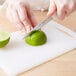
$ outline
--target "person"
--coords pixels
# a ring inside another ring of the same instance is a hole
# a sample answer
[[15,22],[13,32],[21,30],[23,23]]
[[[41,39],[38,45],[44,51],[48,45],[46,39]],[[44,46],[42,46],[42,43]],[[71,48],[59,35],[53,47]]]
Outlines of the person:
[[[39,1],[41,1],[42,1],[42,3],[45,1],[43,0],[38,0],[38,1],[36,0],[26,0],[28,1],[24,0],[7,0],[8,5],[7,10],[7,16],[9,19],[11,21],[17,25],[17,29],[18,28],[22,31],[27,33],[28,32],[33,28],[36,26],[37,22],[33,13],[32,8],[33,7],[36,9],[40,10],[41,8],[40,6],[44,6],[46,8],[43,10],[48,9],[48,11],[47,16],[51,16],[50,17],[54,15],[56,13],[58,18],[62,20],[67,16],[71,14],[72,12],[76,10],[76,0],[44,0],[47,1],[43,4],[40,5],[41,2],[40,2],[38,6],[36,6]],[[40,9],[38,8],[40,7]],[[47,5],[49,6],[46,6]]]

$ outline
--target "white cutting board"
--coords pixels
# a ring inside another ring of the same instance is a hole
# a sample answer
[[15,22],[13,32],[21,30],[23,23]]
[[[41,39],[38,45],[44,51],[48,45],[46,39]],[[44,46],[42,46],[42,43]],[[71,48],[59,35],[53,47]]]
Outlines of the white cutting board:
[[11,40],[9,44],[4,48],[0,49],[0,66],[7,74],[7,76],[15,76],[20,73],[28,70],[43,63],[56,57],[70,51],[71,50],[75,48],[76,48],[76,34],[70,30],[61,25],[60,25],[53,21],[50,22],[44,27],[41,29],[46,33],[47,37],[47,42],[46,44],[42,46],[38,46],[36,47],[27,45],[23,39],[22,41],[23,34],[22,36],[21,32],[15,32],[11,34]]

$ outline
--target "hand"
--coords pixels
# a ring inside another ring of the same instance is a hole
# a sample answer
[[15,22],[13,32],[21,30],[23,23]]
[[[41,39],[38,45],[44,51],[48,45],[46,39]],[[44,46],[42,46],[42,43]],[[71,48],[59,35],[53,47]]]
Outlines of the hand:
[[46,15],[51,16],[56,12],[57,13],[57,17],[60,19],[63,19],[74,11],[76,10],[76,0],[50,0],[50,4],[48,14]]
[[21,30],[23,32],[29,32],[31,29],[32,28],[36,25],[36,20],[34,16],[33,12],[30,7],[28,3],[21,0],[16,0],[16,3],[15,0],[11,0],[13,1],[8,2],[7,15],[7,16],[11,22],[12,20],[13,24],[14,22],[16,26],[17,24],[17,29],[18,27],[20,31]]

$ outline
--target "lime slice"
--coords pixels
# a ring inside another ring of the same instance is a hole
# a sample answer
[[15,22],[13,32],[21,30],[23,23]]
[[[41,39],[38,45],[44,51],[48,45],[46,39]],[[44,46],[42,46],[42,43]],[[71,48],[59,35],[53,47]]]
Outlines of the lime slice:
[[8,43],[10,39],[10,33],[8,32],[0,32],[0,48],[5,47]]
[[33,31],[29,34],[30,35],[25,38],[26,43],[33,46],[37,46],[45,44],[47,40],[47,38],[44,32],[40,30],[35,30],[37,31]]

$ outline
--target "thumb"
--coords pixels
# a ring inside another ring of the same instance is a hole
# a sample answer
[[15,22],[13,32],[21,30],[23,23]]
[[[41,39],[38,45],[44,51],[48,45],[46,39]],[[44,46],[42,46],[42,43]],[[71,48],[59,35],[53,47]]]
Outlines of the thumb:
[[48,11],[47,16],[52,16],[56,11],[56,6],[53,0],[50,0],[50,3]]

